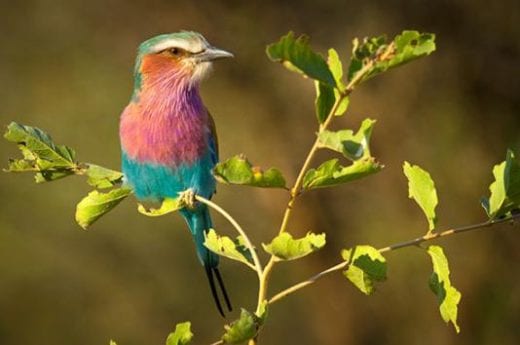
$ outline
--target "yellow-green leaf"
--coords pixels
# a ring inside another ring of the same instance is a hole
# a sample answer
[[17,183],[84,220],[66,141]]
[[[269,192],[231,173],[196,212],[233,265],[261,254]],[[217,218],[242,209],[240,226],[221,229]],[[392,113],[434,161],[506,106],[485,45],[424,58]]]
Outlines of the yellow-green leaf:
[[437,297],[441,316],[445,322],[452,322],[453,326],[458,334],[460,329],[457,323],[458,305],[461,299],[461,293],[456,288],[451,285],[450,276],[450,272],[447,258],[444,253],[443,249],[440,246],[432,245],[428,247],[428,253],[431,258],[433,266],[433,272],[429,282],[430,287]]
[[184,322],[176,325],[174,332],[169,334],[166,341],[166,345],[186,345],[190,344],[192,339],[194,335],[191,331],[191,322]]
[[[421,57],[429,55],[436,49],[435,42],[435,35],[430,33],[420,33],[417,31],[403,31],[401,34],[396,36],[392,41],[388,42],[386,36],[366,38],[361,42],[356,38],[353,42],[353,48],[351,62],[349,68],[348,76],[349,80],[357,79],[359,83],[387,70]],[[357,76],[361,71],[363,75]]]
[[106,188],[110,188],[122,182],[123,176],[121,172],[110,169],[97,165],[88,163],[85,172],[88,178],[86,182],[90,185],[101,189]]
[[125,188],[116,188],[106,193],[102,193],[98,191],[93,191],[91,192],[77,204],[75,218],[78,224],[85,229],[101,217],[110,211],[133,192],[129,189]]
[[214,170],[215,177],[219,182],[227,184],[234,184],[268,188],[285,188],[286,183],[284,177],[278,169],[274,168],[270,168],[265,171],[258,167],[253,166],[244,155],[236,155],[223,162],[218,163]]
[[316,114],[318,121],[320,124],[326,121],[335,103],[336,97],[335,91],[332,87],[319,81],[315,81],[316,94],[315,103]]
[[348,279],[362,292],[367,295],[372,294],[375,290],[375,283],[384,281],[386,278],[387,269],[386,260],[380,252],[376,248],[366,245],[359,245],[351,249],[346,249],[342,251],[342,256],[345,261],[349,263],[347,270],[343,271],[344,276]]
[[505,161],[497,165],[493,169],[493,174],[495,179],[489,188],[491,194],[489,198],[483,198],[482,203],[490,219],[496,219],[505,216],[514,209],[520,209],[520,165],[516,159],[513,151],[508,150]]
[[429,227],[429,233],[435,228],[436,220],[436,216],[435,209],[438,203],[438,200],[435,185],[429,173],[416,165],[411,165],[405,161],[403,167],[403,171],[408,180],[409,198],[414,199],[423,211],[428,221]]
[[226,344],[241,344],[255,337],[261,324],[260,323],[261,320],[254,314],[244,309],[241,309],[241,313],[239,319],[234,321],[229,325],[224,326],[226,332],[225,333],[222,338],[222,341]]
[[255,269],[252,258],[251,254],[245,245],[243,240],[240,236],[233,241],[233,240],[226,236],[220,236],[216,233],[214,229],[210,229],[208,233],[205,236],[205,240],[204,245],[209,249],[215,253],[222,256],[241,262],[247,265],[254,270]]
[[267,46],[266,53],[271,60],[282,63],[288,69],[302,74],[308,77],[319,81],[332,87],[336,87],[336,83],[331,71],[322,56],[314,52],[309,46],[309,38],[304,35],[295,38],[294,33],[290,32],[284,36],[276,43],[271,44]]
[[340,165],[339,160],[335,159],[330,160],[323,163],[316,169],[309,169],[304,176],[303,185],[304,189],[311,189],[328,187],[350,182],[378,172],[384,167],[376,161],[373,157],[368,157],[354,161],[351,165],[345,166]]
[[264,250],[275,257],[279,260],[291,260],[298,259],[318,250],[322,248],[326,243],[325,234],[321,234],[307,233],[305,237],[298,239],[294,239],[291,234],[284,232],[275,237],[269,244],[263,244]]
[[320,148],[327,148],[343,154],[347,158],[354,161],[363,158],[370,157],[370,146],[369,148],[370,139],[373,127],[376,121],[371,119],[365,119],[362,123],[356,134],[354,134],[352,130],[346,129],[348,130],[332,131],[326,130],[322,131],[318,134],[319,144]]
[[23,159],[10,159],[8,167],[5,171],[12,172],[35,172],[35,181],[38,183],[52,181],[74,174],[78,166],[75,160],[75,151],[69,147],[62,145],[56,145],[48,134],[40,129],[35,127],[27,126],[12,122],[7,128],[4,136],[8,141],[16,143],[22,154]]
[[332,48],[328,49],[328,54],[327,63],[332,74],[336,82],[336,84],[339,90],[343,91],[345,88],[345,86],[342,79],[343,77],[343,67],[340,59],[338,54],[336,50]]
[[[75,151],[68,147],[63,145],[56,145],[50,136],[39,128],[22,125],[11,121],[4,136],[8,141],[16,143],[24,150],[30,152],[32,157],[36,160],[35,164],[43,170],[51,168],[75,168]],[[28,152],[24,152],[24,157],[27,158]]]
[[[347,111],[349,104],[350,100],[348,96],[345,96],[341,101],[334,114],[336,116],[341,116]],[[336,100],[337,98],[338,100],[341,96],[338,90],[336,88],[334,91]]]
[[160,216],[177,211],[184,207],[181,197],[176,198],[165,198],[162,202],[160,207],[155,209],[155,208],[147,208],[141,204],[138,204],[138,212],[147,216],[153,217]]

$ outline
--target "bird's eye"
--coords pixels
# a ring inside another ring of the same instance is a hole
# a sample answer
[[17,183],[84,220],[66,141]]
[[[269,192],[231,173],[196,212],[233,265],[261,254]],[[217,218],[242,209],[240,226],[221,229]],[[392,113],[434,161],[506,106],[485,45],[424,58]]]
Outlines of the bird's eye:
[[175,47],[170,49],[170,53],[175,56],[180,56],[182,54],[182,50],[179,48],[178,48]]

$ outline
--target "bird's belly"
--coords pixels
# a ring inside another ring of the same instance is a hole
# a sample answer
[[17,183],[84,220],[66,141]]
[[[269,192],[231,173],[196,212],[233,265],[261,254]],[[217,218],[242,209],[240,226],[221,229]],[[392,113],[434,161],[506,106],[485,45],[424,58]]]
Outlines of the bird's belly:
[[159,164],[151,162],[143,162],[132,159],[127,154],[123,153],[122,160],[123,173],[125,174],[125,181],[134,191],[135,196],[139,199],[143,200],[158,201],[168,197],[177,197],[180,192],[190,188],[200,195],[209,198],[215,191],[215,180],[212,173],[214,165],[209,149],[206,154],[194,161],[189,163],[183,163],[176,166],[171,166]]

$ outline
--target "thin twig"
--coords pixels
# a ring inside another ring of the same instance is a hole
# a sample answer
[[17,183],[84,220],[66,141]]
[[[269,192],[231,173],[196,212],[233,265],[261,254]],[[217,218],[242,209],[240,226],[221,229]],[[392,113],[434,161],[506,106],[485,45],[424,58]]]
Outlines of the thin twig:
[[260,280],[262,279],[263,269],[255,249],[246,233],[234,218],[227,212],[217,204],[199,195],[195,195],[195,199],[200,202],[210,207],[219,213],[226,218],[243,238],[246,246],[250,252],[253,259],[255,270]]
[[[467,226],[445,230],[441,232],[425,235],[412,240],[398,243],[378,249],[380,253],[387,252],[403,248],[417,245],[424,242],[434,240],[439,238],[479,229],[489,228],[495,225],[511,221],[512,222],[520,217],[520,214],[516,214],[510,217],[493,221],[488,221]],[[269,304],[273,303],[300,289],[309,285],[321,278],[331,273],[345,269],[350,263],[346,261],[343,261],[311,277],[306,280],[292,286],[278,293],[269,299]]]

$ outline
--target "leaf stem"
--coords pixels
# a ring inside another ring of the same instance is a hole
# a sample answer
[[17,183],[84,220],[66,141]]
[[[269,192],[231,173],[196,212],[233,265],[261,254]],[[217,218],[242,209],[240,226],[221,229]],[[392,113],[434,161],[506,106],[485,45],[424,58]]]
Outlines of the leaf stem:
[[[497,220],[484,222],[461,227],[448,229],[437,233],[429,233],[421,237],[387,246],[379,249],[380,253],[392,251],[407,247],[418,245],[422,243],[444,237],[475,230],[489,228],[495,225],[511,221],[512,222],[520,218],[520,214],[513,214],[511,217]],[[268,303],[270,304],[276,302],[293,293],[313,283],[319,279],[331,273],[345,269],[350,263],[346,261],[343,261],[311,277],[306,280],[296,284],[278,293],[269,299]]]
[[243,238],[246,246],[251,254],[254,263],[254,267],[257,274],[260,281],[263,275],[263,269],[255,249],[246,233],[234,218],[225,210],[215,203],[199,195],[195,195],[195,199],[200,202],[210,207],[225,217]]

